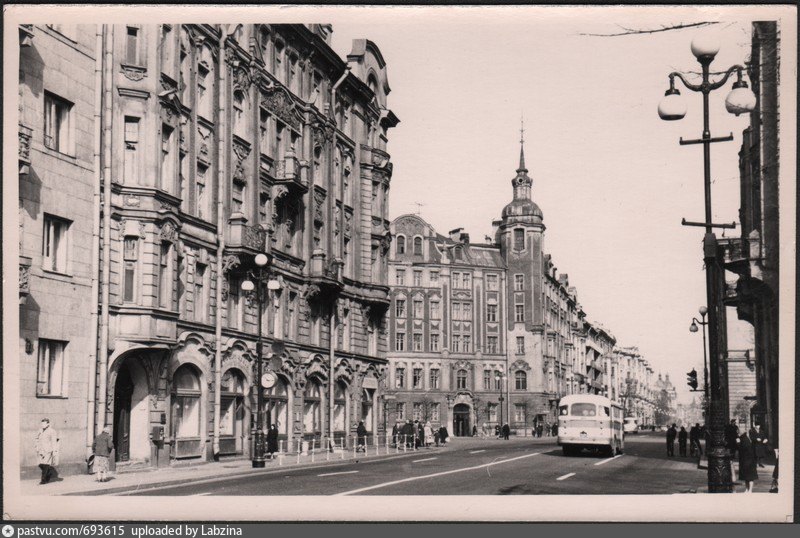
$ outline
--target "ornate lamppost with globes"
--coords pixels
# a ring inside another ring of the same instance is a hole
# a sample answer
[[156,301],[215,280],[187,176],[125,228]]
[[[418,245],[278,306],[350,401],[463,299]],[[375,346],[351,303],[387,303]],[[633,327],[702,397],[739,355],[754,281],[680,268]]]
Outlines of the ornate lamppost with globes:
[[257,318],[258,332],[256,352],[257,368],[256,382],[257,386],[257,398],[256,431],[254,435],[254,447],[252,459],[252,468],[265,468],[266,454],[266,433],[264,429],[264,390],[271,388],[276,383],[276,378],[271,368],[267,373],[263,373],[263,332],[262,323],[264,295],[263,290],[265,286],[270,292],[280,289],[280,284],[277,280],[270,278],[271,275],[267,267],[271,260],[267,254],[260,253],[255,256],[254,261],[258,271],[248,273],[249,278],[244,280],[241,285],[241,289],[246,292],[255,291],[258,313]]
[[721,78],[715,81],[711,80],[710,66],[721,46],[711,34],[701,34],[691,42],[691,49],[702,69],[702,80],[700,84],[689,83],[681,72],[669,73],[669,87],[658,107],[658,113],[662,120],[680,120],[686,115],[686,107],[675,84],[675,78],[679,78],[687,89],[703,94],[703,127],[702,138],[695,140],[680,140],[680,145],[703,144],[704,170],[705,220],[703,223],[682,221],[684,225],[705,227],[703,246],[705,267],[708,315],[710,375],[709,380],[709,421],[711,436],[711,447],[708,453],[708,487],[710,493],[727,493],[733,491],[730,454],[725,447],[724,428],[728,414],[722,350],[724,329],[719,323],[724,314],[721,294],[724,275],[718,255],[718,243],[712,228],[734,228],[735,224],[716,224],[712,223],[710,155],[710,144],[733,140],[733,135],[711,138],[709,123],[709,96],[711,92],[724,86],[730,76],[735,72],[738,77],[725,101],[727,111],[736,115],[752,111],[756,104],[756,98],[743,79],[744,66],[734,64],[724,72]]

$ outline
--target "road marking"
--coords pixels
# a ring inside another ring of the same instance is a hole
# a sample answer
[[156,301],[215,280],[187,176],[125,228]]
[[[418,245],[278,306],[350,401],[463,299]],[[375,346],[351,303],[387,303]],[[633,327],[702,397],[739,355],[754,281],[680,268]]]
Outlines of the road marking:
[[483,449],[481,450],[470,451],[470,454],[475,454],[484,452],[487,451]]
[[559,477],[555,480],[560,481],[561,481],[571,477],[575,475],[576,473],[572,472],[574,473],[569,473]]
[[372,486],[357,489],[334,494],[334,496],[345,496],[399,484],[423,479],[436,477],[489,467],[538,455],[541,453],[534,453],[480,465],[435,473],[377,484]]
[[620,454],[615,456],[614,456],[598,462],[593,465],[598,466],[618,458],[622,456],[622,454]]
[[316,476],[320,477],[350,474],[358,473],[360,471],[356,470],[352,470],[354,471],[347,471],[328,473],[319,474]]
[[417,460],[413,460],[412,463],[414,463],[430,461],[438,459],[437,457],[432,457],[430,458],[421,459]]

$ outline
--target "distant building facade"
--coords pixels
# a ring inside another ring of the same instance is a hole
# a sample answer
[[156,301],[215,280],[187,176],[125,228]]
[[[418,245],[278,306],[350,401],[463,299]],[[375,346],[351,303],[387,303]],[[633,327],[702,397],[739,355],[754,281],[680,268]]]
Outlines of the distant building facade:
[[255,422],[255,375],[258,304],[255,294],[242,292],[242,282],[256,273],[255,255],[266,252],[272,285],[260,307],[266,350],[276,354],[278,383],[266,393],[267,423],[277,424],[283,440],[346,436],[362,421],[375,435],[383,426],[381,404],[386,377],[385,315],[389,302],[387,267],[390,240],[387,202],[392,171],[386,134],[399,121],[387,106],[388,84],[386,64],[375,43],[356,39],[346,61],[332,52],[330,25],[128,25],[20,26],[22,115],[20,129],[21,284],[22,428],[23,465],[34,465],[28,442],[42,415],[49,416],[62,435],[62,462],[83,462],[96,430],[112,425],[117,461],[156,466],[180,459],[248,456]]
[[[549,254],[545,254],[543,213],[531,197],[532,184],[521,149],[519,166],[512,181],[513,199],[502,211],[501,218],[493,222],[495,234],[490,243],[472,243],[460,227],[442,236],[418,215],[402,215],[390,224],[394,242],[390,255],[391,306],[388,318],[389,344],[389,388],[391,404],[387,415],[391,424],[411,419],[446,426],[454,435],[492,435],[496,427],[506,423],[519,435],[528,434],[535,425],[556,422],[555,406],[562,395],[583,393],[604,394],[619,402],[624,396],[626,378],[641,380],[641,387],[650,387],[650,369],[620,366],[615,350],[616,338],[603,326],[588,321],[566,274],[559,274]],[[652,395],[641,394],[641,402],[652,402]]]
[[737,420],[740,428],[749,427],[754,424],[761,424],[757,406],[757,358],[752,350],[729,350],[725,359],[726,367],[730,417]]

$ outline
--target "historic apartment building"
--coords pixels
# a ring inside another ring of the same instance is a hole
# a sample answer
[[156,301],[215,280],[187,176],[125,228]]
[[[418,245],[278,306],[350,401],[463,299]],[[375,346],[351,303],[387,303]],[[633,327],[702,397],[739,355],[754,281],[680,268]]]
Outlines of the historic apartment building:
[[519,168],[512,182],[513,198],[494,223],[495,235],[491,243],[472,243],[460,227],[443,236],[417,215],[404,215],[394,219],[390,227],[395,242],[390,254],[389,275],[392,301],[388,317],[391,406],[388,413],[389,423],[411,419],[443,424],[455,435],[471,435],[475,426],[479,434],[489,434],[498,425],[506,423],[521,436],[536,424],[555,421],[555,405],[562,395],[578,393],[606,394],[616,401],[622,397],[621,383],[627,375],[636,376],[642,387],[649,386],[648,370],[626,369],[617,364],[616,339],[605,327],[588,321],[566,274],[559,274],[549,254],[545,254],[543,213],[531,197],[532,184],[521,148]]
[[[719,240],[724,253],[725,269],[737,275],[737,280],[727,285],[725,305],[736,307],[738,318],[746,321],[753,326],[756,382],[756,402],[752,410],[752,420],[766,428],[771,442],[777,447],[779,435],[778,419],[779,341],[779,317],[780,277],[779,180],[780,165],[779,142],[780,111],[778,104],[780,57],[780,29],[775,21],[753,22],[749,75],[753,91],[757,97],[757,105],[750,115],[750,125],[744,130],[742,144],[739,154],[740,176],[740,237]],[[736,415],[732,396],[729,412],[732,417]]]
[[[184,457],[205,459],[248,454],[254,424],[256,340],[260,329],[279,379],[267,393],[268,422],[277,424],[283,440],[348,435],[362,419],[370,432],[378,433],[386,374],[389,228],[387,203],[392,167],[386,148],[388,131],[400,121],[387,107],[388,84],[385,59],[372,41],[356,39],[345,61],[330,48],[330,25],[163,25],[20,26],[20,185],[21,443],[24,466],[36,464],[28,446],[42,416],[48,416],[62,436],[62,463],[83,463],[95,431],[112,425],[117,461],[161,465]],[[269,289],[260,305],[257,294],[242,292],[242,282],[259,273],[253,258],[260,253],[268,254]]]

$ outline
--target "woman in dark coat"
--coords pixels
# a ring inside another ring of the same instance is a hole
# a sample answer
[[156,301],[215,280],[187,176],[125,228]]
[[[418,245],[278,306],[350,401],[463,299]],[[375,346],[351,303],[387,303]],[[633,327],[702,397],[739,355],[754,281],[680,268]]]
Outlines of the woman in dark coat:
[[359,451],[365,451],[366,449],[367,434],[367,430],[363,422],[364,421],[360,421],[357,428],[357,443]]
[[738,440],[739,464],[739,478],[745,482],[745,492],[750,494],[753,490],[754,481],[758,479],[756,458],[754,441],[750,439],[749,434],[742,434]]
[[443,445],[447,442],[447,437],[448,439],[449,435],[447,428],[445,426],[441,426],[439,430],[439,436],[441,441]]
[[278,442],[278,432],[276,424],[272,424],[268,430],[266,439],[267,443],[267,451],[270,455],[270,459],[274,458],[274,453],[279,451]]
[[684,426],[682,426],[679,433],[678,432],[679,452],[680,456],[685,457],[687,454],[687,444],[688,434]]

